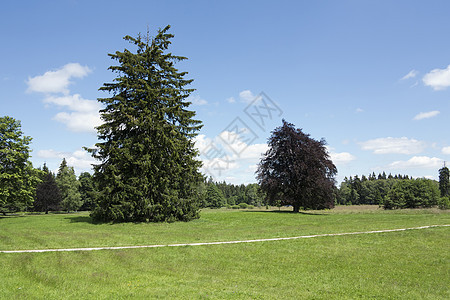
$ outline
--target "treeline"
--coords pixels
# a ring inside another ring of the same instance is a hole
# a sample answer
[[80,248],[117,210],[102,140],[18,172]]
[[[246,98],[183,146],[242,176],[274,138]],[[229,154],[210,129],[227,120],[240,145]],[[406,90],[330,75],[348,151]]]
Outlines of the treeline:
[[449,198],[445,195],[441,195],[438,181],[422,178],[413,179],[407,175],[388,175],[384,172],[377,176],[373,173],[368,176],[362,175],[361,178],[357,175],[349,178],[345,177],[338,190],[336,200],[339,205],[359,205],[363,204],[378,205],[382,206],[386,209],[429,207],[438,205],[445,209]]
[[218,208],[222,207],[235,208],[247,208],[258,207],[266,205],[265,196],[260,189],[257,183],[245,185],[244,184],[238,185],[231,184],[224,182],[214,182],[210,177],[210,179],[202,183],[199,188],[200,202],[201,207]]
[[91,173],[83,172],[77,179],[73,167],[68,166],[66,160],[63,159],[58,170],[57,175],[50,171],[44,163],[43,169],[38,169],[40,183],[37,184],[34,196],[34,201],[32,207],[27,208],[28,211],[43,212],[47,213],[50,211],[66,211],[91,210],[93,207],[93,199],[95,191]]

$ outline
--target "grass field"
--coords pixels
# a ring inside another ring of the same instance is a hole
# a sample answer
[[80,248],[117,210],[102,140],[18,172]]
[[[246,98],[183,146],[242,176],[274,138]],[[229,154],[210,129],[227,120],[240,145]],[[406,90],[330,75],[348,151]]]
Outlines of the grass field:
[[[246,244],[218,245],[191,247],[109,250],[86,252],[29,253],[13,254],[0,253],[0,299],[116,299],[139,298],[218,299],[238,298],[254,299],[450,299],[450,227],[440,227],[421,230],[364,235],[325,237],[309,239]],[[369,206],[341,207],[331,211],[311,211],[298,214],[275,210],[203,210],[200,219],[187,223],[139,224],[94,224],[86,213],[14,216],[0,217],[0,250],[90,247],[188,243],[298,236],[302,235],[402,228],[443,224],[450,224],[450,212],[433,209],[386,211]]]

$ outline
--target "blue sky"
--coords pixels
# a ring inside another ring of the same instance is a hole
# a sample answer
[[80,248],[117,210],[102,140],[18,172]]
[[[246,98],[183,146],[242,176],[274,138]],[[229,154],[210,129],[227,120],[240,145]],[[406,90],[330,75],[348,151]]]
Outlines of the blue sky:
[[0,32],[3,40],[0,49],[0,115],[9,115],[21,121],[24,133],[32,137],[32,163],[37,167],[45,163],[55,171],[64,156],[78,173],[90,170],[92,160],[82,147],[94,145],[97,141],[94,126],[99,124],[97,98],[109,96],[97,90],[106,82],[110,82],[115,75],[106,69],[114,63],[106,54],[134,48],[123,40],[123,36],[155,31],[169,24],[175,37],[171,49],[174,54],[185,56],[190,60],[178,64],[179,70],[188,71],[196,91],[191,95],[192,107],[204,124],[197,141],[205,167],[203,171],[216,179],[234,183],[255,182],[254,172],[271,131],[285,119],[316,139],[325,138],[332,158],[338,169],[338,181],[347,176],[383,172],[438,179],[438,168],[450,159],[449,115],[450,111],[450,24],[448,1],[137,1],[61,1],[10,1],[3,3],[0,12]]

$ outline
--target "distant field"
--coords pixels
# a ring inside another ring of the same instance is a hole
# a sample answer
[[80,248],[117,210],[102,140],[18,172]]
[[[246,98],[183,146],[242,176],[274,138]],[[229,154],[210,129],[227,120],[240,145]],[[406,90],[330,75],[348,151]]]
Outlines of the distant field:
[[[210,299],[219,298],[284,299],[381,299],[450,299],[450,227],[353,236],[322,237],[314,239],[270,242],[249,244],[215,245],[192,247],[109,250],[86,252],[0,254],[0,299],[42,298],[89,299],[153,298]],[[188,243],[283,237],[317,234],[403,228],[429,225],[450,224],[450,212],[433,209],[386,211],[373,206],[336,207],[333,211],[311,211],[293,214],[283,209],[257,210],[203,210],[200,219],[188,223],[138,224],[94,224],[86,213],[12,216],[0,217],[0,250],[90,247]]]

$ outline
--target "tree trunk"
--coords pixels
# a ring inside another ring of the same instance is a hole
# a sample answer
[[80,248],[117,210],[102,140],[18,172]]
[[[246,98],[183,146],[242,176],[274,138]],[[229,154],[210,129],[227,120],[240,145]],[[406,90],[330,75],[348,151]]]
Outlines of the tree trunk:
[[293,207],[293,212],[298,213],[299,211],[300,205],[296,204],[294,204]]

